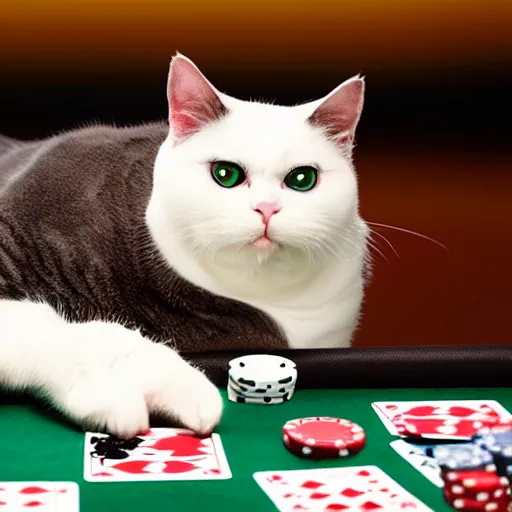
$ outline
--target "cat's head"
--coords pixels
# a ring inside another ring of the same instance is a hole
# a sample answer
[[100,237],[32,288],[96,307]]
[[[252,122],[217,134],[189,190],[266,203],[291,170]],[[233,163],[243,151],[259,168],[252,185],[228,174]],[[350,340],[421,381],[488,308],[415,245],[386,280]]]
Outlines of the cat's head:
[[202,74],[190,60],[178,54],[171,63],[168,85],[169,118],[170,132],[159,153],[155,168],[155,185],[153,194],[158,196],[170,230],[177,234],[187,250],[198,257],[241,254],[261,263],[280,251],[297,251],[324,258],[339,257],[339,248],[359,226],[357,181],[351,162],[351,154],[355,132],[363,106],[364,80],[358,76],[346,81],[325,97],[310,103],[289,107],[239,100],[219,92]]

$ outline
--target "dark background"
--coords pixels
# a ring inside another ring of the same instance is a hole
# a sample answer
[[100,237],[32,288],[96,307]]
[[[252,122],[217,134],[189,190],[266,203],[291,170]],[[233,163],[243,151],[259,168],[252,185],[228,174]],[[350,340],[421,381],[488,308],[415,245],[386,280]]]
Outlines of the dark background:
[[512,108],[512,4],[500,0],[428,1],[408,2],[364,0],[300,2],[192,2],[185,4],[148,0],[142,3],[110,1],[41,2],[0,0],[0,133],[22,138],[41,137],[94,121],[126,124],[165,118],[167,111],[165,91],[169,57],[177,50],[192,58],[219,89],[242,99],[265,99],[288,105],[317,98],[360,71],[367,79],[367,98],[359,132],[356,160],[361,186],[361,209],[366,219],[415,231],[444,243],[448,251],[420,237],[381,227],[374,227],[392,243],[400,257],[376,234],[373,240],[384,256],[375,253],[374,277],[368,290],[362,325],[355,345],[512,344],[508,326],[511,306],[512,214],[511,132]]

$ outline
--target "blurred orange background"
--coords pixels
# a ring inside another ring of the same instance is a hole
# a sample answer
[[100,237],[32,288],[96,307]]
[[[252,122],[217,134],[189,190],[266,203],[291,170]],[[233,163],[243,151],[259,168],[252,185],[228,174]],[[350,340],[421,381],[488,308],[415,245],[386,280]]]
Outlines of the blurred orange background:
[[399,0],[317,0],[313,2],[262,0],[257,2],[221,1],[170,2],[166,0],[147,0],[140,2],[113,0],[75,0],[15,1],[3,0],[1,4],[2,14],[1,57],[21,65],[42,66],[64,65],[79,68],[87,62],[96,69],[133,68],[135,62],[140,70],[154,65],[169,57],[176,47],[191,52],[194,58],[227,68],[240,64],[250,67],[255,61],[271,66],[308,64],[304,71],[320,66],[341,67],[348,65],[358,67],[385,66],[422,68],[426,66],[437,69],[441,66],[473,64],[475,60],[489,60],[509,56],[512,49],[510,30],[512,15],[512,3],[502,0],[417,0],[410,2]]
[[501,0],[436,0],[408,2],[395,0],[360,0],[300,2],[263,0],[258,2],[74,1],[0,0],[0,133],[25,138],[40,137],[90,121],[127,123],[166,118],[165,84],[169,58],[177,50],[192,58],[219,89],[242,98],[263,98],[289,105],[319,97],[353,74],[361,72],[367,79],[367,100],[359,132],[356,162],[361,183],[361,209],[368,220],[417,231],[446,245],[448,251],[422,238],[384,228],[375,228],[392,243],[399,256],[376,234],[374,240],[386,259],[375,253],[374,277],[368,289],[362,325],[356,337],[355,346],[512,344],[508,326],[512,284],[510,265],[512,258],[512,152],[510,138],[512,79],[512,2]]

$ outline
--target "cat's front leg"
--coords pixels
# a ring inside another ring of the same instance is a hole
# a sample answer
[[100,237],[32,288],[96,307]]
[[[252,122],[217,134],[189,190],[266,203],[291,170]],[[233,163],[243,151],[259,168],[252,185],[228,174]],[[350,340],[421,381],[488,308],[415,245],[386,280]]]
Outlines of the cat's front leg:
[[104,430],[122,437],[131,437],[146,430],[149,425],[149,413],[158,413],[202,434],[210,433],[218,423],[222,412],[222,399],[217,389],[202,372],[190,365],[169,347],[151,342],[135,332],[116,324],[97,322],[78,324],[67,323],[45,304],[0,300],[0,386],[9,389],[28,389],[46,397],[67,416],[89,430]]

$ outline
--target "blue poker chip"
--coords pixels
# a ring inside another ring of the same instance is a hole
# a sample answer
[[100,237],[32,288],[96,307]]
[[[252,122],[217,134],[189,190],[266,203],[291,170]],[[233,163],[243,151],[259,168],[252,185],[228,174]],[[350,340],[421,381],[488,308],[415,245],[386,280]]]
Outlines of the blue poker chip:
[[460,444],[453,444],[439,445],[432,448],[432,455],[443,470],[464,470],[484,468],[488,469],[495,464],[491,453],[476,444],[470,443],[462,443]]
[[474,437],[474,443],[480,448],[488,451],[492,456],[494,465],[496,466],[496,473],[500,476],[506,476],[511,478],[512,460],[512,431],[508,431],[479,435]]
[[473,436],[472,441],[480,445],[486,445],[499,444],[503,446],[512,446],[512,421],[509,427],[502,426],[500,427],[492,427],[481,429],[478,433]]
[[502,450],[504,451],[497,450],[493,451],[492,454],[493,460],[496,467],[496,473],[500,476],[508,476],[509,478],[512,471],[512,447],[509,447],[508,450]]
[[507,432],[485,434],[480,436],[479,435],[476,439],[479,444],[485,446],[488,450],[493,451],[509,451],[512,455],[512,431]]
[[492,432],[474,435],[474,439],[488,444],[496,444],[502,446],[512,446],[512,430],[504,432]]

